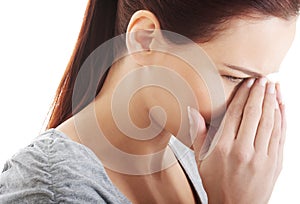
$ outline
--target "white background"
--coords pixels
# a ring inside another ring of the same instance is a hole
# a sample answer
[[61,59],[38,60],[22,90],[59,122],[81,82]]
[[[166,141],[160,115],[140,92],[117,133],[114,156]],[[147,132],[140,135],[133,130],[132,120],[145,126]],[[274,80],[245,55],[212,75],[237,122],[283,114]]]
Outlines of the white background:
[[[5,161],[20,149],[30,143],[30,141],[42,131],[44,122],[57,87],[74,47],[83,17],[87,0],[53,0],[49,1],[31,0],[1,1],[0,6],[0,128],[0,172]],[[299,203],[300,161],[300,136],[299,132],[300,100],[299,96],[300,82],[300,54],[300,21],[295,41],[282,66],[282,85],[287,108],[289,125],[285,151],[284,168],[276,186],[270,204]]]

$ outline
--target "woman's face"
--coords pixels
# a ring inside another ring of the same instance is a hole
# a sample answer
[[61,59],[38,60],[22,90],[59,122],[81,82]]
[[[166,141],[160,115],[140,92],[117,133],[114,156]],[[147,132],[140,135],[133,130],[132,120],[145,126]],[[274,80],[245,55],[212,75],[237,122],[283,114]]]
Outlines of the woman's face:
[[[199,44],[209,56],[214,63],[217,69],[222,81],[224,89],[227,106],[238,87],[245,79],[255,77],[266,77],[271,74],[279,71],[279,68],[283,59],[291,45],[294,38],[296,25],[296,20],[295,18],[288,21],[273,17],[261,20],[241,19],[235,19],[229,22],[229,27],[215,39],[206,43]],[[200,105],[200,110],[206,119],[210,118],[211,108],[210,106],[202,107]],[[210,104],[208,96],[201,96],[202,100],[206,100],[204,104]]]
[[[240,84],[248,78],[266,77],[271,74],[278,72],[281,63],[292,43],[294,38],[297,18],[286,20],[274,17],[248,18],[235,18],[226,23],[226,28],[213,39],[205,43],[197,43],[205,52],[214,64],[217,72],[213,73],[218,75],[219,85],[213,89],[207,84],[207,78],[198,75],[192,67],[185,61],[169,53],[156,52],[151,47],[164,45],[164,37],[158,32],[158,41],[151,37],[154,32],[148,32],[154,29],[159,30],[159,23],[156,17],[152,14],[148,12],[141,12],[137,15],[133,15],[127,31],[142,31],[131,37],[127,37],[130,46],[131,44],[131,39],[136,39],[131,47],[147,47],[150,52],[140,53],[129,59],[134,59],[136,65],[142,65],[147,67],[147,64],[153,64],[168,67],[170,71],[179,75],[186,82],[196,98],[199,110],[207,124],[211,124],[212,117],[222,116]],[[167,117],[165,126],[163,116],[159,113],[151,113],[152,118],[175,136],[180,127],[188,127],[186,112],[180,101],[187,101],[187,92],[178,79],[170,76],[167,74],[155,75],[152,79],[166,83],[176,91],[172,92],[159,86],[152,86],[141,89],[131,101],[130,110],[145,114],[132,115],[132,119],[137,126],[143,128],[149,125],[148,111],[153,107],[159,106],[164,110]],[[139,79],[149,78],[150,69],[145,69],[142,75],[138,75]],[[175,45],[180,49],[183,53],[190,48],[185,45]],[[216,100],[213,96],[218,91],[223,96],[222,100]],[[204,60],[196,53],[191,52],[192,57],[196,57],[198,61]],[[184,102],[185,106],[189,103]],[[122,72],[119,76],[123,76]]]
[[[166,56],[161,64],[171,65],[172,69],[187,81],[194,92],[197,98],[200,112],[205,119],[207,124],[211,123],[211,118],[212,112],[222,115],[226,107],[229,103],[241,83],[248,78],[266,77],[271,74],[278,72],[281,63],[292,43],[295,34],[296,18],[289,20],[285,20],[273,17],[257,20],[249,19],[234,19],[230,21],[227,28],[214,39],[208,42],[199,44],[208,55],[214,63],[217,70],[217,73],[220,77],[223,90],[222,91],[225,95],[225,100],[212,110],[212,100],[210,91],[206,85],[205,79],[198,77],[193,70],[185,64],[174,58]],[[158,104],[165,110],[168,116],[168,120],[166,126],[172,133],[176,133],[181,120],[180,110],[178,102],[171,94],[166,91],[162,92],[157,88],[149,89],[150,94],[154,100],[150,103],[148,107],[152,107]]]

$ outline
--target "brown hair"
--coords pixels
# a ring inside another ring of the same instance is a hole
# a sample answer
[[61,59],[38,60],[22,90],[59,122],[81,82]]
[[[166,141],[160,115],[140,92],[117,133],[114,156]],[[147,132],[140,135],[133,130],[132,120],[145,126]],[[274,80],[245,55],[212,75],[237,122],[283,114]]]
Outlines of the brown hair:
[[[97,95],[102,87],[109,70],[106,71],[104,75],[98,75],[94,73],[99,73],[98,67],[94,67],[88,70],[89,73],[85,73],[83,81],[76,93],[73,93],[75,82],[81,67],[88,56],[99,46],[106,41],[125,32],[131,16],[138,10],[148,10],[156,15],[160,23],[161,29],[178,33],[198,42],[205,42],[210,40],[217,35],[224,24],[233,17],[251,16],[253,13],[263,17],[274,16],[288,20],[289,18],[298,16],[300,0],[184,0],[101,0],[89,0],[82,25],[76,45],[66,70],[59,85],[52,105],[50,118],[46,129],[54,128],[81,110],[94,99],[88,94],[91,84],[97,83]],[[72,97],[76,97],[75,104],[72,104]],[[101,79],[99,83],[99,76]]]

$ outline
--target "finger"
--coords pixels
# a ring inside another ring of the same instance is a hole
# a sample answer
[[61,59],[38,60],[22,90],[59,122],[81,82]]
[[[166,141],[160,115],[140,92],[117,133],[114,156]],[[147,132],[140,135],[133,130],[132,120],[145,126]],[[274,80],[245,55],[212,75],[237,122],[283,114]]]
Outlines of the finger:
[[284,151],[284,147],[286,136],[287,125],[286,118],[285,106],[282,104],[281,103],[280,108],[282,117],[281,130],[281,137],[279,141],[278,154],[278,160],[277,165],[278,163],[277,172],[277,178],[282,168],[283,158]]
[[[263,105],[262,114],[257,131],[257,133],[255,139],[255,144],[254,144],[256,152],[263,152],[266,156],[268,153],[270,139],[273,131],[274,124],[275,110],[275,107],[276,109],[275,103],[277,103],[276,99],[275,84],[270,82],[267,86],[267,91],[266,91],[264,100]],[[280,121],[275,121],[275,123],[281,123],[281,118],[275,118]]]
[[279,148],[280,140],[282,136],[282,132],[281,128],[282,120],[281,112],[278,105],[278,108],[275,109],[274,124],[274,126],[271,138],[270,139],[268,151],[268,155],[271,157],[278,157]]
[[206,135],[207,129],[206,131],[206,126],[204,118],[201,115],[196,109],[189,107],[188,108],[188,115],[190,126],[190,136],[194,142],[192,145],[193,151],[194,149],[196,159],[199,160],[200,160],[200,153],[202,148],[205,141]]
[[237,144],[243,148],[254,148],[254,142],[256,135],[257,130],[261,116],[262,112],[262,107],[264,99],[265,92],[265,88],[267,80],[266,78],[260,78],[254,85],[251,91],[246,104],[243,112],[243,116],[237,137]]
[[234,141],[236,137],[241,121],[244,107],[248,98],[250,92],[250,88],[251,88],[255,81],[253,78],[248,80],[244,83],[241,86],[238,90],[231,102],[226,112],[220,128],[219,129],[217,133],[218,135],[222,135],[219,139],[219,144],[225,145]]
[[284,103],[283,100],[281,91],[281,87],[279,83],[276,84],[277,99],[277,100],[279,104],[283,104]]
[[281,141],[280,141],[283,145],[286,137],[287,124],[286,117],[286,113],[285,106],[284,104],[280,104],[280,109],[282,117],[282,121],[281,126],[282,132]]

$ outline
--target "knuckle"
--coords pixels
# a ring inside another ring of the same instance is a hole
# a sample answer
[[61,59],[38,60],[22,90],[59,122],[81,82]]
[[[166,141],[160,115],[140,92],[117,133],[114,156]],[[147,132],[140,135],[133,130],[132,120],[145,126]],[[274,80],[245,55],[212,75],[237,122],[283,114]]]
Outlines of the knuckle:
[[261,124],[261,128],[269,130],[269,129],[273,129],[274,125],[273,121],[269,118],[270,119],[266,118],[263,118]]
[[225,157],[230,153],[230,149],[229,147],[225,145],[220,144],[216,146],[215,149],[216,153],[221,157]]
[[240,150],[236,150],[234,153],[234,157],[237,163],[242,164],[249,163],[251,161],[252,157],[252,153],[249,151]]
[[230,107],[227,112],[228,116],[231,118],[241,118],[242,116],[242,112],[243,108],[242,105],[238,104],[240,105],[236,105],[235,107]]
[[261,115],[261,110],[258,106],[252,105],[246,105],[246,106],[244,110],[244,114],[248,116],[248,117],[252,117],[255,118],[260,115]]
[[284,146],[285,142],[285,136],[283,135],[279,135],[280,139],[279,137],[279,146]]
[[265,156],[261,155],[255,157],[251,160],[250,164],[250,168],[254,171],[256,171],[260,170],[266,166],[265,164],[266,158]]
[[273,100],[273,95],[271,94],[267,94],[264,101],[265,106],[275,106],[275,100]]

